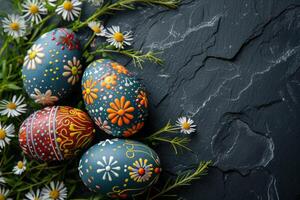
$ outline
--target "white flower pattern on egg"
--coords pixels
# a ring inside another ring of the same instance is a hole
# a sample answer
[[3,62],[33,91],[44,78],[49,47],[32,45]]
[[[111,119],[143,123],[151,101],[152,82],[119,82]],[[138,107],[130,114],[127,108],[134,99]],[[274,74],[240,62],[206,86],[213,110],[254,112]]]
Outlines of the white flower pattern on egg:
[[27,68],[28,70],[32,69],[32,70],[36,69],[36,65],[38,64],[42,64],[42,60],[45,56],[45,53],[43,51],[44,49],[41,44],[37,44],[36,46],[35,43],[29,51],[28,49],[27,56],[25,58],[24,65],[28,67]]
[[98,161],[97,164],[103,168],[97,168],[97,173],[103,173],[103,175],[102,179],[104,180],[109,179],[107,180],[112,181],[112,176],[113,174],[116,178],[117,177],[120,175],[115,171],[120,171],[121,169],[121,167],[119,166],[114,166],[119,162],[113,159],[115,158],[112,156],[110,156],[107,160],[106,156],[103,156],[102,159],[102,161]]

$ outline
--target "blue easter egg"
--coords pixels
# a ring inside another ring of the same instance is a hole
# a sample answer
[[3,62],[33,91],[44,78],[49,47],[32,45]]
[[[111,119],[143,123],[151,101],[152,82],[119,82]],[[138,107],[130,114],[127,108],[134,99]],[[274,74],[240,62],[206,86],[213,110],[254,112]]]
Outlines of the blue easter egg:
[[120,136],[128,137],[138,132],[143,128],[148,112],[148,100],[145,88],[126,68],[114,61],[107,59],[100,59],[91,63],[84,72],[82,80],[82,91],[83,97],[87,110],[96,123],[102,130],[111,135],[119,137]]
[[35,100],[35,102],[44,105],[52,105],[71,94],[74,87],[80,80],[82,74],[81,55],[81,47],[77,36],[70,30],[63,28],[58,28],[44,34],[38,39],[34,43],[28,51],[23,63],[22,74],[23,81],[25,90],[31,98]]
[[124,198],[133,197],[144,192],[158,180],[161,170],[159,157],[157,155],[151,148],[137,141],[116,138],[116,139],[102,141],[91,147],[88,151],[84,153],[80,161],[78,171],[79,169],[79,174],[84,184],[92,191],[115,198]]

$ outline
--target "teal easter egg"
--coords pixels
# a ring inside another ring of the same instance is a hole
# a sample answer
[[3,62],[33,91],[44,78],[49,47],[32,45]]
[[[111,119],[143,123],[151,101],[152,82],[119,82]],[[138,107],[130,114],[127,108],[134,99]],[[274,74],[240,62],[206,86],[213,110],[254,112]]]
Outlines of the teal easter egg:
[[126,68],[118,63],[108,59],[100,59],[91,63],[84,72],[82,79],[82,93],[86,108],[88,112],[100,129],[109,134],[118,137],[122,136],[124,137],[128,137],[138,132],[143,128],[148,112],[148,100],[146,91],[144,86]]
[[52,105],[71,94],[77,82],[79,82],[82,75],[81,54],[81,48],[79,40],[75,33],[70,30],[63,28],[58,28],[44,34],[38,39],[34,43],[27,53],[25,57],[22,69],[22,76],[25,90],[31,98],[35,100],[35,102],[44,105]]
[[79,174],[84,184],[92,191],[115,198],[132,198],[144,192],[158,180],[161,170],[159,157],[157,155],[151,148],[139,142],[125,139],[119,139],[115,139],[102,141],[91,147],[88,151],[84,153],[80,161],[78,171],[79,169]]

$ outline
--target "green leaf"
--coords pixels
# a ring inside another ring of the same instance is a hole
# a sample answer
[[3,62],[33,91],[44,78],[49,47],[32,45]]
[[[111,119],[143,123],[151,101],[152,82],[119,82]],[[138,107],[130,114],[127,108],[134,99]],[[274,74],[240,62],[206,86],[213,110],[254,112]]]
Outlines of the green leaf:
[[7,85],[6,83],[7,89],[16,90],[21,90],[22,88],[13,83],[8,83]]
[[2,76],[4,80],[7,76],[8,74],[8,69],[6,63],[6,59],[3,59],[2,64]]
[[86,62],[88,62],[88,63],[94,60],[94,56],[93,55],[89,55],[87,58]]

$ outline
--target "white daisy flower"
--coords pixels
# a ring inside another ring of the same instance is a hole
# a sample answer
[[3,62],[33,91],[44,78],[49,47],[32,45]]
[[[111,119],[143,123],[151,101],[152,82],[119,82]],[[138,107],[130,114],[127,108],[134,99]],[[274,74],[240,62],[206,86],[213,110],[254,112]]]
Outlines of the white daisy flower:
[[47,4],[53,7],[54,7],[57,5],[55,4],[57,0],[41,0],[45,3],[44,4],[48,3]]
[[43,3],[37,0],[27,0],[26,2],[22,4],[23,10],[21,10],[25,13],[24,17],[31,21],[31,23],[35,23],[38,24],[42,19],[41,15],[43,15],[47,14],[47,9],[45,8]]
[[27,111],[27,107],[26,109],[27,104],[23,103],[25,99],[21,94],[17,99],[16,95],[14,95],[11,101],[5,100],[0,101],[0,113],[2,116],[6,115],[9,117],[14,117],[18,116]]
[[44,105],[53,105],[60,99],[56,96],[52,96],[52,91],[50,90],[48,90],[44,93],[42,93],[39,89],[35,88],[34,87],[35,94],[31,94],[30,97],[34,99],[36,103],[38,103]]
[[0,186],[0,199],[3,200],[12,200],[12,198],[7,198],[8,194],[9,194],[9,190],[4,187]]
[[102,6],[104,2],[104,0],[88,0],[88,2],[95,6]]
[[15,128],[13,124],[7,125],[9,126],[3,125],[2,125],[0,121],[0,150],[4,148],[5,146],[5,145],[10,143],[12,137],[14,137],[13,133],[15,132]]
[[78,0],[65,0],[61,5],[57,7],[56,12],[58,15],[62,15],[63,19],[69,21],[73,21],[74,19],[74,17],[78,17],[80,13],[81,9],[81,4],[83,3]]
[[41,44],[34,44],[27,52],[27,54],[24,60],[24,65],[27,66],[27,69],[36,69],[36,65],[38,64],[42,64],[42,60],[45,56],[45,53],[43,51],[44,49]]
[[46,187],[42,189],[42,199],[53,200],[63,200],[67,198],[67,189],[64,184],[63,182],[56,182],[56,184],[53,180],[50,184],[50,186],[46,186]]
[[42,200],[41,196],[41,192],[40,189],[35,190],[37,191],[30,190],[30,192],[26,193],[25,196],[26,198],[23,200]]
[[26,169],[26,161],[24,158],[23,161],[18,161],[17,165],[15,167],[14,165],[13,171],[15,175],[21,175]]
[[106,31],[104,27],[101,23],[102,22],[93,21],[91,22],[89,22],[88,25],[93,32],[94,32],[96,36],[103,36],[103,38],[106,34]]
[[186,134],[190,134],[196,131],[195,127],[197,126],[195,125],[193,120],[187,117],[182,117],[178,118],[178,119],[176,123],[176,125],[180,130],[180,132]]
[[[2,184],[6,183],[6,182],[3,176],[2,177],[2,172],[0,170],[0,184]],[[0,134],[1,134],[1,133],[0,132]]]
[[107,39],[107,43],[108,42],[112,45],[119,49],[123,49],[125,45],[126,45],[130,46],[131,44],[130,40],[131,41],[133,40],[133,36],[131,30],[130,32],[126,32],[122,33],[119,26],[113,26],[107,29],[108,33],[106,35]]
[[14,38],[19,38],[25,36],[26,32],[26,23],[23,17],[19,16],[20,15],[10,14],[12,15],[8,15],[6,19],[5,17],[2,21],[5,34],[6,33]]

